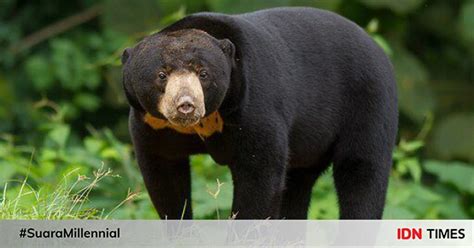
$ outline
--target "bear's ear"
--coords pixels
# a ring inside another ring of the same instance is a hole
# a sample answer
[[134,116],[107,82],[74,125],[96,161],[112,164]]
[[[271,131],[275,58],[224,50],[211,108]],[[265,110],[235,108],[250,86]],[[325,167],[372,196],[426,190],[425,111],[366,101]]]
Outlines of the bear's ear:
[[225,54],[232,60],[234,59],[235,53],[235,47],[233,43],[228,39],[221,39],[223,40],[219,40],[219,44],[224,53]]
[[126,48],[123,52],[121,58],[122,65],[123,64],[125,64],[128,60],[131,54],[131,50],[133,49],[130,48]]

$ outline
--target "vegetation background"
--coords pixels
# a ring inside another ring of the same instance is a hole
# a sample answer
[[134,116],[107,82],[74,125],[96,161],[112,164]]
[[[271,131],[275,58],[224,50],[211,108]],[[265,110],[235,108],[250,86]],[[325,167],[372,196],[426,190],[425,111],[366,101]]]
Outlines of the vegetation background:
[[[158,30],[190,13],[202,11],[237,13],[278,6],[311,6],[335,11],[360,25],[382,46],[393,62],[398,83],[400,116],[399,144],[394,152],[394,161],[384,218],[393,219],[474,219],[474,0],[270,0],[266,1],[200,0],[148,0],[140,1],[114,0],[94,1],[90,0],[42,1],[0,0],[0,219],[62,219],[79,218],[154,219],[158,218],[146,193],[134,159],[127,128],[128,107],[121,88],[121,68],[119,58],[124,48],[133,44],[145,35]],[[193,184],[193,205],[196,218],[228,218],[232,193],[231,178],[226,167],[216,165],[208,155],[199,155],[191,157]],[[330,170],[318,182],[314,189],[310,215],[311,219],[333,219],[338,217],[337,202]]]

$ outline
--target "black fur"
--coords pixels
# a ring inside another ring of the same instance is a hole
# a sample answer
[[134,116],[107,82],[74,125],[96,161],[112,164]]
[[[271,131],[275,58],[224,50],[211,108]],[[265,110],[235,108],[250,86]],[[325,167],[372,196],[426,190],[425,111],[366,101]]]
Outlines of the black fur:
[[[145,102],[149,100],[156,105],[152,84],[154,66],[155,53],[136,55],[139,45],[124,55],[124,87],[131,106],[130,117],[130,129],[139,165],[151,198],[161,217],[171,219],[180,218],[184,207],[184,218],[192,218],[188,155],[207,152],[219,163],[228,165],[232,173],[234,188],[233,212],[241,219],[278,218],[306,219],[312,187],[318,176],[333,162],[341,219],[374,219],[382,217],[388,178],[392,162],[391,153],[395,142],[398,120],[396,88],[392,68],[388,58],[363,30],[350,21],[330,12],[309,8],[277,8],[238,15],[228,15],[212,13],[199,13],[188,16],[142,42],[153,40],[174,31],[193,28],[205,31],[224,45],[215,47],[231,57],[228,62],[220,65],[231,73],[230,80],[219,79],[216,87],[225,88],[225,98],[217,107],[224,120],[224,131],[202,141],[197,135],[180,134],[170,129],[154,130],[142,121],[145,109],[149,109]],[[137,63],[146,69],[134,70]],[[213,92],[204,90],[205,97]]]

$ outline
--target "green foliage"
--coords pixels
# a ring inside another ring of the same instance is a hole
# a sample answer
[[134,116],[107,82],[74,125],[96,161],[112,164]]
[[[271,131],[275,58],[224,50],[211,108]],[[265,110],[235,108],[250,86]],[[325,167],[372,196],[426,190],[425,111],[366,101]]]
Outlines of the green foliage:
[[[473,209],[469,209],[469,201],[472,201],[474,194],[470,191],[474,181],[474,166],[464,163],[432,160],[422,161],[420,158],[420,152],[425,144],[424,140],[431,128],[433,123],[433,118],[428,118],[415,140],[409,141],[402,139],[396,148],[393,154],[394,166],[388,191],[387,200],[387,207],[383,218],[396,219],[409,219],[413,218],[422,219],[456,219],[471,218],[474,213]],[[449,184],[457,180],[456,184],[464,185],[457,188],[452,188]],[[429,177],[433,174],[439,177],[439,180]]]
[[425,168],[428,172],[433,174],[437,176],[442,183],[450,184],[454,186],[458,191],[467,193],[474,194],[474,168],[468,164],[460,162],[454,162],[446,163],[438,161],[432,160],[428,160],[425,164]]
[[[121,86],[120,56],[124,48],[131,46],[147,34],[154,32],[190,13],[201,11],[215,11],[229,13],[238,13],[276,6],[311,6],[335,11],[360,25],[391,58],[396,76],[399,94],[400,126],[400,140],[393,156],[394,164],[389,185],[385,218],[474,218],[473,168],[474,156],[473,150],[472,69],[474,62],[474,2],[470,0],[451,1],[435,0],[407,0],[399,1],[377,0],[337,0],[331,1],[297,0],[249,1],[185,0],[98,1],[78,0],[65,2],[8,0],[0,2],[0,141],[0,218],[49,219],[87,218],[156,219],[157,215],[148,197],[134,159],[127,128],[127,105]],[[229,218],[232,195],[232,180],[228,168],[217,165],[207,154],[190,157],[193,179],[192,190],[194,213],[197,218]],[[338,218],[337,201],[330,169],[318,181],[313,191],[313,203],[310,208],[310,217],[320,219]],[[69,27],[63,32],[47,34],[30,46],[25,46],[37,30],[55,30],[53,23],[67,20],[71,15],[82,17],[85,9],[100,7],[94,18]],[[72,207],[77,193],[92,183],[94,187],[81,202],[82,208]],[[102,168],[111,168],[113,172],[94,183],[93,174]],[[76,181],[79,175],[88,175],[93,179]],[[54,197],[62,200],[55,203]]]
[[474,42],[474,31],[472,28],[474,25],[474,2],[470,1],[463,5],[459,19],[459,26],[461,33],[466,41],[467,42],[471,42],[471,46],[472,46],[472,42]]
[[92,208],[85,208],[89,196],[94,189],[104,178],[113,176],[111,170],[100,169],[94,172],[94,178],[89,178],[83,175],[78,175],[75,180],[71,180],[75,171],[72,171],[63,176],[62,180],[56,185],[51,186],[47,185],[42,185],[38,190],[27,184],[27,177],[21,182],[16,182],[20,185],[11,189],[7,187],[13,183],[5,183],[4,190],[0,204],[0,219],[46,219],[51,220],[74,219],[106,219],[120,206],[133,198],[135,194],[130,193],[127,197],[108,213]]
[[474,161],[474,154],[473,150],[474,146],[474,113],[467,114],[460,113],[447,116],[444,120],[440,122],[433,138],[433,148],[435,149],[438,156],[444,159],[460,159]]
[[418,140],[410,142],[406,142],[405,140],[401,140],[398,146],[395,150],[393,156],[394,161],[395,159],[395,164],[396,172],[402,175],[408,174],[415,182],[420,182],[421,178],[421,166],[418,158],[413,155],[416,151],[423,147],[423,142]]
[[337,219],[339,216],[339,210],[337,207],[337,198],[332,177],[332,170],[330,170],[321,176],[318,180],[313,190],[312,195],[312,201],[308,214],[310,219]]
[[399,103],[400,110],[412,120],[420,124],[424,120],[425,116],[433,112],[436,104],[433,91],[428,85],[429,84],[428,77],[428,73],[423,65],[415,56],[405,49],[394,46],[394,55],[392,59],[395,69],[396,77],[398,85]]
[[366,25],[366,30],[368,33],[373,39],[384,51],[387,55],[391,57],[393,54],[392,48],[391,47],[388,43],[384,37],[377,33],[379,28],[379,20],[377,19],[373,19]]
[[193,202],[193,206],[195,218],[213,218],[225,219],[230,216],[233,191],[232,183],[230,173],[227,167],[224,167],[215,163],[210,156],[206,155],[191,156],[192,175],[193,191],[192,189]]
[[375,8],[387,8],[392,10],[396,13],[401,14],[405,14],[415,10],[417,8],[426,0],[400,0],[396,1],[388,0],[358,0],[361,2],[370,7]]
[[286,0],[279,0],[259,1],[245,0],[241,1],[223,0],[210,0],[207,1],[209,5],[212,10],[217,12],[232,13],[242,13],[267,8],[279,6],[283,6],[288,5],[290,1]]

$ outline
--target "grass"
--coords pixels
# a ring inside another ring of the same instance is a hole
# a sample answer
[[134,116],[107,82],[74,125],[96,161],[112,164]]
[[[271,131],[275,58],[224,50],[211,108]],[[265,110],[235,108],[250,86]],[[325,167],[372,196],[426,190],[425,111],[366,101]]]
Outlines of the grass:
[[[112,170],[101,168],[93,172],[92,178],[79,174],[74,170],[64,175],[61,181],[53,187],[34,188],[29,185],[27,176],[23,181],[11,181],[5,184],[1,198],[0,205],[0,219],[21,219],[32,220],[41,219],[54,220],[77,219],[108,219],[118,209],[124,204],[137,196],[137,193],[133,193],[129,191],[125,199],[118,204],[111,210],[107,212],[103,209],[89,208],[85,206],[88,201],[88,197],[104,178],[117,176],[112,174]],[[20,184],[17,190],[8,189],[9,187],[16,183]]]

